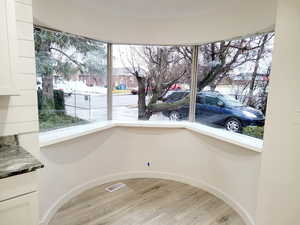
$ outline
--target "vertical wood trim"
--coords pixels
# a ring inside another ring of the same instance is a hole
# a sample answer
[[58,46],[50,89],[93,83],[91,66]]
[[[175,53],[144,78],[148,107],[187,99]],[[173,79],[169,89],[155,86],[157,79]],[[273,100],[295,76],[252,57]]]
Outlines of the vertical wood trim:
[[198,62],[198,52],[199,46],[195,45],[196,46],[193,46],[192,62],[192,66],[191,77],[192,77],[191,82],[191,88],[190,99],[189,116],[189,120],[190,122],[194,122],[195,120],[196,104],[197,86],[197,80]]
[[112,68],[113,64],[112,59],[112,45],[113,44],[109,43],[107,45],[107,120],[112,120]]

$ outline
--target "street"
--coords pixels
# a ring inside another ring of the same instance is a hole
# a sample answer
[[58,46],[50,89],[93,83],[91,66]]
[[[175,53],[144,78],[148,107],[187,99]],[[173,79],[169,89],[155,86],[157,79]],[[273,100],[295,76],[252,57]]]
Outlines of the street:
[[[91,94],[87,95],[81,94],[73,94],[70,96],[65,96],[65,106],[67,115],[90,121],[103,121],[107,119],[107,96],[99,94]],[[137,120],[138,114],[137,103],[138,99],[138,95],[125,94],[113,94],[113,120]],[[150,120],[168,120],[168,118],[164,116],[160,113],[152,116]]]

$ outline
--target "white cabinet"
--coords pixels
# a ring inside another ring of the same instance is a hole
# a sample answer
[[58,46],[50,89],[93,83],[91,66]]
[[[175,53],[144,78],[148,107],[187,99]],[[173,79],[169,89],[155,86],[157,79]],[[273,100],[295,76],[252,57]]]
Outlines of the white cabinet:
[[0,179],[0,225],[38,225],[38,191],[37,193],[38,186],[37,175],[37,171],[33,172],[14,176],[6,178]]
[[38,205],[37,192],[33,192],[33,193],[26,194],[15,198],[0,202],[0,225],[38,225],[38,209],[37,211]]
[[16,67],[16,55],[17,45],[16,27],[15,4],[15,0],[0,0],[0,60],[0,95],[17,95],[17,90],[15,85]]

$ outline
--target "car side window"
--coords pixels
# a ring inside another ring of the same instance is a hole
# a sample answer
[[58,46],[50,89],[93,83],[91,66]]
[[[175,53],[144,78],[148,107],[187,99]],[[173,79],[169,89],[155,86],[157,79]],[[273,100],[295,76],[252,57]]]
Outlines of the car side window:
[[205,103],[209,105],[217,106],[218,100],[218,98],[209,96],[206,96],[205,99]]

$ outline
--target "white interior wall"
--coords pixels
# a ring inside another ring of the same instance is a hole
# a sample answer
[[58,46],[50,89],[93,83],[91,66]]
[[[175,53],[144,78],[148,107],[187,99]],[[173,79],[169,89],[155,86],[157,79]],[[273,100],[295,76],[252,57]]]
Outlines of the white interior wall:
[[17,34],[17,46],[16,85],[19,91],[19,96],[9,96],[11,97],[3,96],[0,97],[0,136],[19,134],[20,144],[27,150],[38,157],[39,150],[38,139],[38,123],[37,108],[36,85],[35,58],[34,51],[33,29],[32,6],[32,0],[15,0],[16,12]]
[[258,218],[258,225],[286,225],[299,224],[300,200],[300,149],[299,145],[300,135],[300,103],[299,99],[300,95],[299,90],[300,79],[299,72],[299,56],[300,48],[299,44],[300,36],[300,4],[299,0],[278,0],[278,6],[276,32],[275,49],[273,55],[273,65],[270,86],[268,105],[267,122],[265,127],[264,150],[262,157],[262,162],[259,193]]
[[[72,140],[41,148],[41,157],[46,166],[41,172],[41,187],[40,212],[45,225],[58,208],[71,197],[88,188],[108,181],[133,177],[159,177],[177,180],[192,184],[209,191],[226,200],[252,225],[255,218],[257,199],[258,176],[260,163],[260,153],[249,150],[221,141],[183,129],[175,128],[133,128],[120,127],[80,137]],[[145,165],[148,161],[152,164],[149,168]]]

